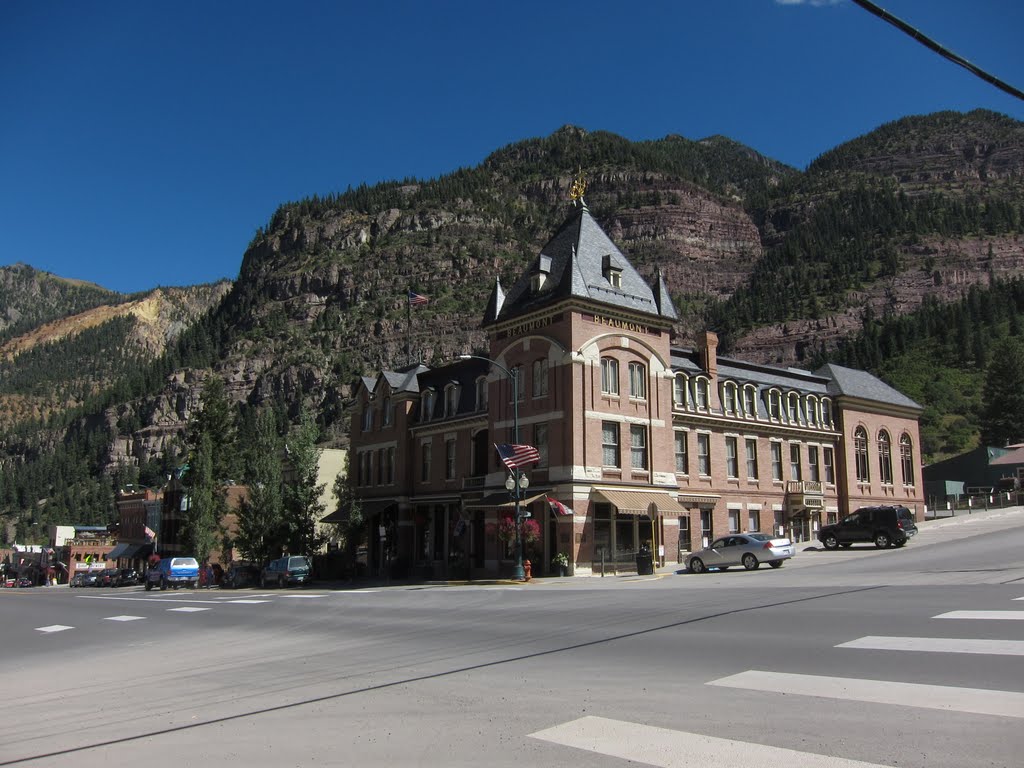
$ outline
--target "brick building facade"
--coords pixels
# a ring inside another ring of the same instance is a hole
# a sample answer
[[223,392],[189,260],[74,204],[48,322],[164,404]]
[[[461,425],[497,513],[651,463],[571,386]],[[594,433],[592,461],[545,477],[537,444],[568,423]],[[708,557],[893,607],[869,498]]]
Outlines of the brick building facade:
[[[920,515],[923,509],[918,419],[921,407],[868,373],[832,365],[810,372],[719,357],[714,332],[693,349],[672,347],[670,335],[677,316],[661,274],[649,285],[596,223],[585,206],[579,205],[507,294],[497,282],[483,320],[489,346],[475,357],[435,369],[420,365],[361,378],[351,428],[351,474],[364,518],[369,519],[371,567],[427,578],[508,574],[514,554],[499,534],[501,520],[513,511],[504,467],[493,444],[521,442],[536,446],[542,459],[524,470],[529,482],[521,500],[540,530],[525,552],[536,574],[546,573],[555,553],[566,554],[576,574],[633,568],[637,549],[646,545],[664,562],[680,562],[684,553],[730,531],[783,531],[797,540],[809,540],[820,525],[869,502],[904,503]],[[518,403],[512,405],[512,375],[518,383]],[[559,514],[552,498],[572,514]]]

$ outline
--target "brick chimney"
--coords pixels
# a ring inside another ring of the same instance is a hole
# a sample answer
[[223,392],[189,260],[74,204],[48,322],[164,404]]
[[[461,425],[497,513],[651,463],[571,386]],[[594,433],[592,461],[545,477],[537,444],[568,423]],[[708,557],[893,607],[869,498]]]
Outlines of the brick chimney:
[[703,366],[709,377],[714,382],[717,378],[717,354],[718,338],[717,334],[711,331],[706,331],[704,339],[701,346],[701,353]]

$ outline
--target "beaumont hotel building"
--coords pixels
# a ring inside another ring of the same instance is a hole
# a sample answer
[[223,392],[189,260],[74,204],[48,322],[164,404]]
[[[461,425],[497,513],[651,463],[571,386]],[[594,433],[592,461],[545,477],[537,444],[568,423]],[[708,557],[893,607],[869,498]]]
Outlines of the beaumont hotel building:
[[[525,548],[535,576],[552,572],[552,557],[564,552],[574,575],[635,570],[635,552],[646,543],[664,566],[730,532],[760,531],[785,534],[797,541],[811,540],[819,526],[867,504],[905,504],[920,518],[923,506],[917,403],[863,371],[828,364],[815,372],[756,364],[718,356],[716,334],[708,332],[696,349],[674,348],[669,333],[677,316],[661,273],[649,286],[581,203],[508,292],[497,282],[482,321],[490,346],[476,357],[433,369],[422,365],[360,378],[351,428],[350,473],[369,532],[370,571],[418,578],[509,576],[514,547],[499,538],[498,520],[513,513],[507,471],[493,445],[512,442],[517,423],[520,441],[537,447],[542,460],[523,469],[529,481],[521,502],[539,527],[539,537]],[[513,410],[510,372],[518,377],[518,404]],[[547,499],[560,501],[572,514],[556,514]]]

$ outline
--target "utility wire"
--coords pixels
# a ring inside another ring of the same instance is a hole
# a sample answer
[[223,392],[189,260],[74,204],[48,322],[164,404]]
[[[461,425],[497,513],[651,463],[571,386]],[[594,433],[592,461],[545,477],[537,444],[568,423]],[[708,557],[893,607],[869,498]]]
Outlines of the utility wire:
[[851,0],[864,9],[896,27],[930,49],[947,59],[963,67],[977,76],[1007,93],[1024,101],[1024,92],[1008,84],[983,70],[949,50],[910,25],[881,8],[868,0]]

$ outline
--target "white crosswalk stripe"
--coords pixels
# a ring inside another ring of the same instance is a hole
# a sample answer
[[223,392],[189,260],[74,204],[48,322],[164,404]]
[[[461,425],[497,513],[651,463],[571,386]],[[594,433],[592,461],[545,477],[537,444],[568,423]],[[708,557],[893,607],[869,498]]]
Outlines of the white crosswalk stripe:
[[957,610],[931,617],[937,619],[985,620],[1011,620],[1024,621],[1024,611],[988,610]]
[[770,746],[762,742],[752,743],[592,716],[588,716],[530,734],[535,739],[660,768],[690,768],[703,765],[722,766],[745,766],[751,764],[751,755],[756,754],[756,765],[792,768],[880,768],[876,764]]
[[1024,719],[1024,693],[1008,691],[910,683],[901,682],[775,672],[760,670],[749,670],[741,673],[709,682],[709,685],[777,693],[796,694],[836,700],[848,700],[895,705]]
[[76,628],[72,626],[62,625],[61,624],[35,628],[38,631],[44,633],[55,633],[70,630]]
[[867,636],[855,640],[842,643],[834,647],[841,648],[926,652],[957,653],[1024,656],[1024,641],[946,638]]
[[167,612],[189,612],[187,613],[196,612],[208,611],[212,608],[205,607],[189,606],[184,607],[170,608]]
[[146,619],[142,616],[128,615],[118,615],[120,616],[105,617],[105,620],[110,621],[127,622]]

